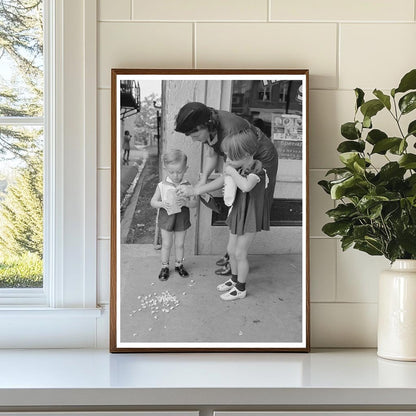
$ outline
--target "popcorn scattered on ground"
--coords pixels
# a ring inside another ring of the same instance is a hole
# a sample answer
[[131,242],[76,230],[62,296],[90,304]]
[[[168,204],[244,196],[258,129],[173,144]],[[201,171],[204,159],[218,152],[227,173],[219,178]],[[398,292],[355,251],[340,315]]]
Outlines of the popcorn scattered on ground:
[[[159,294],[155,292],[142,296],[136,298],[140,300],[140,304],[137,310],[133,310],[131,315],[137,312],[140,312],[146,309],[149,309],[151,314],[153,315],[160,312],[168,313],[176,308],[180,305],[180,302],[175,295],[171,294],[169,291],[165,291]],[[158,316],[154,316],[154,319],[158,319]]]

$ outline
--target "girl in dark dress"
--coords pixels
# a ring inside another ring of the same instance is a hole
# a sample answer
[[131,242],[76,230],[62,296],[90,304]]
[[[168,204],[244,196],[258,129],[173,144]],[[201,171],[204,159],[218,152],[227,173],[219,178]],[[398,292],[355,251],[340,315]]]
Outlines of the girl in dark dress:
[[229,280],[217,286],[218,291],[224,292],[220,297],[224,300],[232,300],[241,299],[246,296],[246,281],[249,271],[248,250],[257,232],[269,229],[269,210],[265,207],[264,203],[269,183],[266,172],[260,161],[254,159],[257,143],[257,137],[250,129],[243,132],[228,136],[223,140],[221,148],[228,158],[224,169],[224,175],[229,175],[237,186],[237,192],[226,222],[230,230],[230,236],[227,248],[230,260],[232,274]]

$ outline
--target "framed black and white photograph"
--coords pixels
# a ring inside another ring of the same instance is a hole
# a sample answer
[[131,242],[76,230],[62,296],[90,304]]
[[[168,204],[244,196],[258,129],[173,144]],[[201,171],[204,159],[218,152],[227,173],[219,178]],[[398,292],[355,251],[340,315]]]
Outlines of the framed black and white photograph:
[[112,69],[112,77],[111,252],[111,303],[110,352],[281,351],[309,351],[308,132],[308,70],[172,70]]

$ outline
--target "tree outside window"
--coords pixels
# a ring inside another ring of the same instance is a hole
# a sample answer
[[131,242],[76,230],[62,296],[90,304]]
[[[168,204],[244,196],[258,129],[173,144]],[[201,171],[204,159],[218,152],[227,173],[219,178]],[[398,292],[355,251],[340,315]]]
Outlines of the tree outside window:
[[44,118],[44,65],[43,42],[44,37],[43,22],[43,2],[39,0],[0,0],[0,288],[34,288],[43,286],[43,178]]

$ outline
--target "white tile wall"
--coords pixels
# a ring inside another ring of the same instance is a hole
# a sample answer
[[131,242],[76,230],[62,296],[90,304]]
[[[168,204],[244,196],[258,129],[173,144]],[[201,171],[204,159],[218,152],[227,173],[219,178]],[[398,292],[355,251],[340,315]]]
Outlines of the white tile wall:
[[189,20],[207,21],[208,20],[225,20],[229,21],[248,20],[250,21],[257,20],[267,21],[267,13],[268,7],[267,0],[226,0],[197,0],[199,1],[181,0],[170,1],[162,0],[133,0],[133,18],[136,20],[174,20],[178,21]]
[[352,89],[358,86],[372,90],[376,88],[389,90],[394,87],[398,86],[401,76],[416,66],[416,23],[407,24],[340,24],[340,48],[339,52],[340,60],[340,88]]
[[104,90],[99,90],[98,93],[97,104],[97,108],[99,120],[97,131],[98,131],[99,139],[97,145],[97,149],[98,153],[97,158],[99,168],[100,167],[111,168],[111,93],[109,89]]
[[[313,347],[372,347],[376,345],[377,315],[377,274],[389,264],[385,259],[350,250],[342,253],[338,240],[327,238],[320,229],[327,220],[324,212],[335,205],[316,183],[323,178],[326,170],[339,164],[336,148],[340,140],[340,125],[354,118],[354,87],[361,87],[369,96],[374,88],[389,90],[397,85],[402,75],[416,65],[415,0],[341,0],[334,2],[330,0],[258,0],[201,1],[175,0],[122,0],[115,2],[108,0],[99,0],[98,45],[98,173],[98,299],[105,305],[109,297],[110,173],[110,71],[112,67],[153,68],[310,68],[310,192],[311,338]],[[392,132],[392,121],[386,113],[375,117],[375,127]],[[411,119],[403,119],[405,128]]]
[[338,240],[334,239],[314,238],[310,240],[310,296],[311,302],[335,302],[336,296],[336,255]]
[[337,244],[337,283],[336,300],[340,302],[377,302],[378,286],[378,276],[380,272],[388,268],[390,263],[384,257],[378,256],[370,256],[358,250],[350,250],[342,251],[340,244]]
[[99,239],[97,243],[97,273],[98,277],[97,288],[97,298],[99,304],[108,304],[110,296],[110,239],[108,238],[106,239]]
[[336,1],[330,0],[271,0],[271,20],[295,20],[318,21],[344,21],[348,20],[359,21],[413,21],[414,13],[414,0],[398,0],[394,1],[384,0],[340,0]]
[[111,88],[111,68],[192,68],[192,50],[193,38],[192,23],[167,23],[101,22],[99,26],[98,65],[98,84],[100,88]]
[[[337,25],[330,23],[319,24],[259,23],[202,23],[196,25],[196,64],[198,68],[264,68],[277,69],[310,68],[310,83],[312,88],[335,88],[337,83],[336,71],[337,67],[336,53],[337,39]],[[317,59],[317,45],[319,45],[319,59]]]
[[315,347],[347,347],[356,348],[360,347],[364,348],[376,346],[377,338],[377,304],[361,303],[320,303],[316,302],[311,304],[311,344]]
[[118,1],[110,0],[98,0],[98,20],[130,20],[131,16],[131,0],[116,0]]
[[97,230],[99,238],[110,238],[110,224],[111,202],[111,173],[110,169],[99,169],[97,177],[98,199],[98,210],[97,217],[98,225]]

